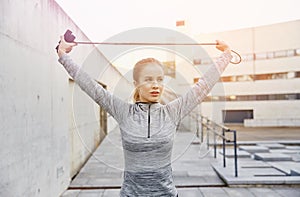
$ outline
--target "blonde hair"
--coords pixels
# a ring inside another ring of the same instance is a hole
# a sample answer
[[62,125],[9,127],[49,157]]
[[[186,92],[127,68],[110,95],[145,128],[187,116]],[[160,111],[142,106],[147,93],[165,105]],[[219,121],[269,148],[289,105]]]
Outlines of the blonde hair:
[[[138,82],[139,76],[140,73],[145,66],[149,64],[155,64],[159,65],[164,71],[163,67],[164,67],[162,63],[156,59],[154,58],[146,58],[141,60],[136,63],[133,69],[133,80],[136,82]],[[139,101],[140,100],[139,91],[137,87],[136,87],[133,94],[133,101],[134,103]]]

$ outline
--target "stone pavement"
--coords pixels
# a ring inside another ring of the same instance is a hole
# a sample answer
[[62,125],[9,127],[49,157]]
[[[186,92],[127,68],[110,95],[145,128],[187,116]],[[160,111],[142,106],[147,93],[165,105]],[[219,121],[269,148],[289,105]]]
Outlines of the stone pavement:
[[[221,157],[213,158],[212,149],[208,150],[205,144],[192,143],[198,140],[193,133],[187,132],[178,132],[175,138],[172,161],[174,180],[179,192],[179,196],[189,197],[230,196],[279,196],[289,196],[293,197],[300,196],[300,189],[298,186],[284,185],[261,187],[257,187],[256,185],[230,188],[219,177],[212,165],[216,166],[220,164]],[[112,197],[119,196],[119,192],[123,176],[123,155],[119,131],[115,130],[110,132],[79,173],[70,185],[69,189],[61,197],[85,197],[83,196],[91,197],[95,196],[100,197]],[[229,165],[228,169],[230,172],[230,162],[232,158],[227,159]]]
[[[234,164],[231,158],[227,163],[227,168],[223,168],[221,163],[214,163],[212,164],[214,168],[217,172],[220,177],[224,180],[226,184],[231,186],[236,185],[290,185],[300,185],[300,146],[297,145],[291,146],[280,144],[274,142],[264,143],[257,142],[256,145],[239,146],[238,158],[238,168],[239,176],[234,178]],[[232,158],[232,151],[228,151],[227,156]]]
[[[253,187],[247,188],[249,187],[240,188],[218,187],[198,187],[194,188],[177,188],[180,197],[300,197],[300,188],[278,187],[265,188],[257,187]],[[105,189],[107,190],[101,189],[103,190],[68,190],[62,197],[119,197],[119,189]]]

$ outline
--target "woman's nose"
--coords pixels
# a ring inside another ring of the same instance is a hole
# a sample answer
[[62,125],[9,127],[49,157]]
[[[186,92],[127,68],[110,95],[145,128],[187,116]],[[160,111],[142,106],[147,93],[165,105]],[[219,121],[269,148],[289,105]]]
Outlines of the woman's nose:
[[156,80],[154,80],[152,84],[152,87],[159,87],[159,82]]

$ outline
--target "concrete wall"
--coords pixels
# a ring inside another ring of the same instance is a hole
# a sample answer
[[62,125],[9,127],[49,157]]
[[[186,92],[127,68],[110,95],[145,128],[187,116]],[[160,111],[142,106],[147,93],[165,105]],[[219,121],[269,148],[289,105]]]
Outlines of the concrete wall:
[[[0,115],[0,142],[1,146],[0,153],[0,196],[37,196],[50,197],[59,196],[68,186],[72,175],[76,173],[82,164],[89,156],[92,150],[96,147],[100,140],[99,119],[99,108],[86,96],[78,90],[73,91],[73,85],[64,69],[57,61],[57,56],[54,49],[59,39],[59,35],[63,34],[67,28],[71,29],[79,40],[89,40],[84,34],[53,0],[36,0],[32,1],[2,0],[0,4]],[[104,62],[101,54],[92,46],[78,47],[71,54],[74,60],[81,64],[91,61]],[[117,79],[121,77],[119,72],[113,67],[94,65],[87,68],[88,73],[99,73],[99,67],[110,73],[110,78],[106,77],[99,79],[111,89],[114,85],[111,79]],[[78,134],[81,133],[81,141]]]

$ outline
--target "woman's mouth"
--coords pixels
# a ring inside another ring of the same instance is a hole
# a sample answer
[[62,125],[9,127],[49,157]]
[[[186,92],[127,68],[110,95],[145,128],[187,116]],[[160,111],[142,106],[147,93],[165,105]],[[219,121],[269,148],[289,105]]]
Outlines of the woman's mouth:
[[157,96],[161,93],[158,91],[153,91],[149,93],[153,96]]

